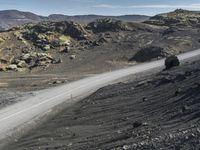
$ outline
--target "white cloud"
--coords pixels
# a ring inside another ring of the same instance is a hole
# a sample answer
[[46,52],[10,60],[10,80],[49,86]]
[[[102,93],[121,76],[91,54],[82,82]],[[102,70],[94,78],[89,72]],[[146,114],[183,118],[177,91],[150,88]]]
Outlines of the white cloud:
[[112,5],[106,4],[102,4],[93,6],[91,7],[98,8],[104,8],[113,9],[126,8],[124,9],[133,8],[172,8],[176,9],[176,8],[191,9],[200,9],[200,3],[198,4],[182,5],[168,5],[164,4],[158,5],[138,5],[124,6]]
[[120,8],[120,6],[114,5],[105,4],[102,4],[93,6],[95,8],[109,8],[113,9]]

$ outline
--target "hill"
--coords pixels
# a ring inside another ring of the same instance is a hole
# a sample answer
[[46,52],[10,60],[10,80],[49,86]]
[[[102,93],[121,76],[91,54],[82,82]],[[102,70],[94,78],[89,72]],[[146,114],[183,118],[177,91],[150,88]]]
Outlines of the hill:
[[45,17],[39,16],[35,14],[28,12],[23,12],[16,10],[6,10],[4,11],[0,11],[0,27],[4,29],[8,29],[12,27],[20,25],[31,22],[37,22],[41,21],[45,19]]
[[96,20],[97,19],[102,19],[107,18],[119,20],[123,21],[134,22],[141,22],[146,20],[150,18],[148,16],[138,15],[134,15],[116,16],[108,16],[90,15],[86,15],[70,16],[59,14],[54,14],[47,16],[42,16],[29,12],[24,12],[16,10],[3,10],[5,11],[0,11],[0,29],[5,29],[5,30],[15,26],[22,25],[28,23],[34,23],[44,21],[72,21],[82,23],[88,23]]
[[200,12],[198,11],[191,11],[180,9],[178,9],[174,11],[173,12],[160,14],[150,18],[148,22],[147,20],[146,23],[155,24],[153,25],[158,25],[169,26],[167,25],[174,26],[199,26],[200,22]]

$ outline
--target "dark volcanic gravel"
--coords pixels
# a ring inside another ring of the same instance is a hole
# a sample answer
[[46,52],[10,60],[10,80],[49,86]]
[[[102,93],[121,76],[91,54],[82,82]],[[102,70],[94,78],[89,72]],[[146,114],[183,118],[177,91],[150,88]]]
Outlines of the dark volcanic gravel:
[[62,150],[95,150],[99,149],[104,150],[111,149],[115,150],[142,149],[152,149],[196,150],[200,150],[200,74],[200,60],[191,64],[186,64],[180,67],[177,67],[170,70],[161,72],[156,75],[149,76],[136,81],[131,81],[127,83],[120,83],[100,89],[95,93],[89,97],[68,108],[38,128],[32,131],[17,141],[4,148],[6,150],[24,150],[22,149],[35,150],[40,149],[49,150],[53,150],[57,149]]

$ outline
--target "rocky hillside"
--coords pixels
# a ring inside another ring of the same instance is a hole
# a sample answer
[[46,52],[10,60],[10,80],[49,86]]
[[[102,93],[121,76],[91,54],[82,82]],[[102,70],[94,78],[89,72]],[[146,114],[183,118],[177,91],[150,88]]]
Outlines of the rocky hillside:
[[[0,33],[0,37],[1,41],[0,45],[1,49],[0,54],[0,63],[1,61],[0,70],[3,71],[10,71],[8,70],[22,71],[28,69],[32,69],[36,67],[41,67],[45,68],[52,64],[57,64],[62,63],[61,57],[64,55],[71,59],[75,59],[76,57],[75,53],[78,53],[78,51],[82,51],[85,49],[91,49],[103,45],[104,43],[108,43],[110,38],[106,38],[104,34],[101,36],[102,32],[109,32],[113,30],[113,32],[121,31],[132,30],[132,28],[128,28],[127,24],[120,21],[114,21],[107,19],[109,20],[99,21],[86,25],[82,25],[77,23],[64,21],[60,22],[43,22],[35,24],[30,24],[15,28],[13,28],[7,32]],[[98,35],[93,33],[99,31]],[[97,28],[93,24],[98,24]]]
[[199,29],[196,27],[191,28],[187,26],[183,28],[177,25],[173,27],[169,26],[164,26],[152,25],[148,23],[130,23],[109,19],[99,19],[95,21],[87,24],[81,24],[67,21],[53,22],[49,21],[36,23],[30,23],[26,25],[15,27],[7,31],[0,33],[0,71],[28,71],[38,69],[47,70],[51,70],[50,68],[57,66],[53,70],[58,72],[64,68],[68,70],[73,67],[76,68],[100,66],[108,67],[111,65],[117,65],[116,63],[142,62],[167,56],[173,54],[177,54],[186,51],[196,49],[200,47]]
[[31,23],[45,21],[72,21],[82,23],[88,23],[96,20],[97,19],[103,19],[107,18],[119,20],[129,22],[141,22],[149,19],[149,17],[148,16],[140,15],[134,15],[116,16],[108,16],[90,15],[84,15],[74,16],[70,16],[59,14],[54,14],[47,16],[40,16],[30,12],[24,12],[16,10],[6,10],[4,11],[0,11],[0,30],[9,29],[16,26],[21,25],[28,23]]
[[200,12],[191,11],[180,9],[178,9],[173,12],[161,14],[157,15],[153,17],[151,17],[149,21],[146,21],[146,23],[154,24],[154,25],[171,26],[194,26],[199,27],[200,23]]
[[[188,23],[189,17],[198,15],[198,12],[190,12],[183,10],[177,10],[171,13],[158,15],[153,18],[158,18],[158,16],[162,16],[160,20],[156,20],[152,21],[152,17],[150,21],[142,23],[125,22],[112,19],[98,19],[95,21],[85,24],[78,23],[67,21],[59,21],[55,22],[49,21],[45,21],[37,23],[31,23],[13,28],[7,31],[0,33],[0,71],[34,71],[38,69],[40,70],[60,72],[62,70],[72,70],[72,68],[80,69],[87,68],[86,70],[94,69],[98,66],[102,68],[118,67],[121,64],[127,65],[130,63],[149,61],[153,59],[159,59],[163,57],[188,51],[200,48],[200,43],[198,22],[191,24]],[[182,24],[182,25],[172,22],[166,20],[171,20],[170,17],[178,19]],[[183,16],[183,14],[188,14],[186,21],[185,19],[176,16]],[[164,25],[159,23],[165,21]]]

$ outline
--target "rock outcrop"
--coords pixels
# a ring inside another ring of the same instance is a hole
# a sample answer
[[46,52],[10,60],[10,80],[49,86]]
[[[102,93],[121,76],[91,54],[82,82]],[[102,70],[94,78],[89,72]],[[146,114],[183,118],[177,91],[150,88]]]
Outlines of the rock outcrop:
[[22,53],[21,56],[14,58],[13,58],[11,62],[7,62],[4,64],[0,65],[0,71],[23,71],[27,69],[32,69],[36,67],[42,67],[46,68],[47,67],[51,64],[61,63],[60,62],[62,61],[58,61],[53,58],[50,54],[37,52],[29,52],[27,53]]
[[180,9],[178,9],[173,12],[169,13],[160,14],[150,18],[150,20],[144,22],[146,23],[155,25],[168,26],[172,26],[176,25],[183,26],[198,26],[200,23],[200,12],[196,12]]
[[149,61],[156,58],[163,57],[167,54],[165,53],[163,48],[155,46],[149,46],[144,48],[143,48],[140,50],[130,59],[128,60],[131,61],[142,62]]
[[118,21],[110,19],[99,19],[94,22],[89,23],[87,27],[89,29],[94,31],[92,32],[99,32],[114,31],[114,32],[119,31],[128,31],[132,29],[127,25],[128,24],[121,22],[123,21]]

